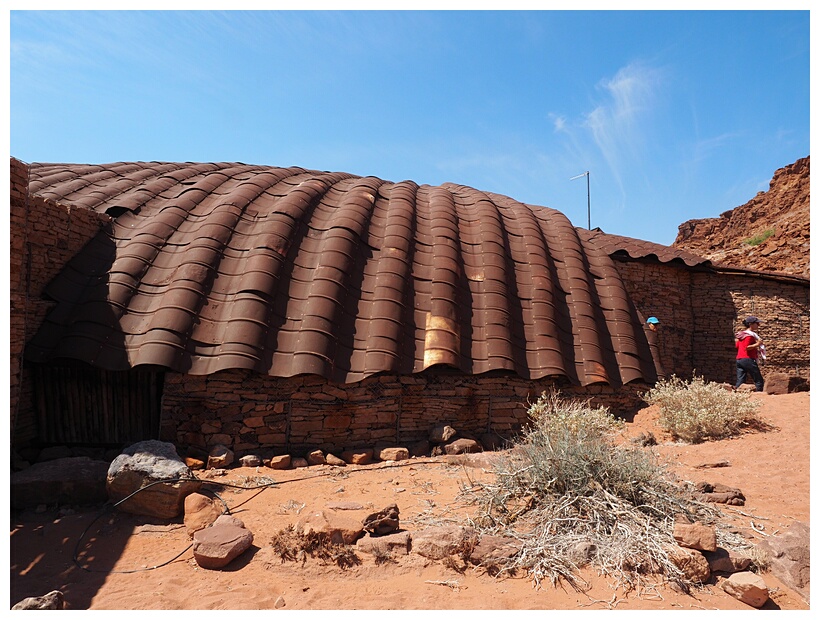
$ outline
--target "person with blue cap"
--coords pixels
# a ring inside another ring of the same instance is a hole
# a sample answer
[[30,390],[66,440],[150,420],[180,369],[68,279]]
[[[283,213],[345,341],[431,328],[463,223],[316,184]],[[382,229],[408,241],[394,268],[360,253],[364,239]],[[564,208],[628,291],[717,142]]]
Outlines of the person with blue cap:
[[656,372],[658,378],[665,378],[666,374],[661,361],[660,345],[658,340],[660,323],[659,319],[654,316],[650,316],[645,322],[647,341],[648,342],[655,366]]
[[758,359],[761,353],[762,342],[757,332],[760,327],[760,320],[755,316],[749,316],[741,322],[745,329],[738,331],[735,335],[737,380],[735,386],[735,390],[745,383],[747,377],[751,377],[754,382],[756,391],[762,392],[764,387],[764,381],[758,365]]

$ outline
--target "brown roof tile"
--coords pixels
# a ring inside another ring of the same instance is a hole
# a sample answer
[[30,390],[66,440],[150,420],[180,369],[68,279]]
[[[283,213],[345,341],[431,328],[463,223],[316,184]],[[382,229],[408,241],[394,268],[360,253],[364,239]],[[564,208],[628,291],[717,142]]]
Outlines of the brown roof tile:
[[[413,373],[443,362],[471,374],[506,368],[530,379],[558,375],[580,384],[654,379],[654,367],[641,325],[610,257],[615,239],[575,228],[561,213],[455,184],[432,187],[339,173],[227,163],[202,164],[149,162],[101,165],[31,164],[30,192],[68,204],[79,204],[116,215],[110,230],[102,233],[71,261],[46,292],[59,303],[28,347],[29,360],[43,361],[56,357],[72,357],[113,370],[151,363],[194,375],[244,367],[275,376],[315,373],[336,381],[353,382],[378,372]],[[629,242],[625,247],[646,251],[647,246]]]

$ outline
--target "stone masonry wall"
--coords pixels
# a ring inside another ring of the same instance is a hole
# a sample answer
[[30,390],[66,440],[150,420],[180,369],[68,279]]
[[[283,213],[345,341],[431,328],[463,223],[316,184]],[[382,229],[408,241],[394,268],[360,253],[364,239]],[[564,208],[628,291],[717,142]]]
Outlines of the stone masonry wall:
[[28,195],[28,165],[10,157],[10,372],[11,378],[10,401],[11,436],[14,444],[29,442],[36,434],[36,417],[33,407],[31,386],[22,358],[25,343],[36,333],[53,304],[41,297],[45,286],[87,242],[97,234],[110,218],[87,208],[64,206],[48,200]]
[[[313,449],[338,450],[386,444],[407,446],[427,437],[430,430],[438,424],[447,424],[478,437],[489,432],[505,437],[513,437],[527,421],[527,404],[555,385],[552,380],[528,381],[513,375],[469,376],[447,372],[407,376],[379,375],[348,385],[331,383],[317,376],[304,376],[282,379],[236,370],[200,377],[167,372],[165,379],[160,437],[184,449],[191,447],[205,448],[222,443],[239,454],[262,450],[274,453],[305,452]],[[608,406],[613,414],[629,417],[643,404],[638,394],[648,387],[632,384],[619,389],[598,385],[582,388],[560,387],[562,396],[587,400],[594,406]]]
[[809,286],[796,280],[728,272],[699,272],[656,262],[618,261],[617,266],[636,308],[642,317],[656,316],[661,322],[659,345],[665,372],[689,379],[693,373],[710,381],[735,383],[735,359],[734,332],[742,328],[740,321],[748,315],[757,315],[762,321],[760,335],[767,349],[767,361],[762,367],[763,376],[770,372],[783,372],[809,379]]

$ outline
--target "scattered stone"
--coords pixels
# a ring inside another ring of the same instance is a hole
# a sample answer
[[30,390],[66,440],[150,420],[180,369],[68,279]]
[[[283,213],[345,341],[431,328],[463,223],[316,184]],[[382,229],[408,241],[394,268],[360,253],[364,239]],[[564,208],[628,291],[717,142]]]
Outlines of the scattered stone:
[[25,469],[11,474],[10,483],[11,507],[15,509],[34,508],[42,504],[91,504],[104,503],[108,498],[106,490],[106,477],[109,467],[109,463],[84,457],[69,457],[35,464]]
[[396,461],[405,460],[410,458],[410,454],[408,449],[404,447],[387,447],[378,449],[377,458],[382,461]]
[[189,494],[199,490],[201,482],[193,478],[190,470],[179,457],[173,444],[156,440],[148,440],[133,444],[127,448],[111,463],[107,473],[106,488],[109,499],[115,503],[130,497],[116,507],[120,510],[129,513],[172,519],[182,514],[184,500]]
[[193,457],[185,456],[184,462],[187,467],[192,470],[200,470],[204,469],[206,464],[205,461]]
[[475,439],[460,438],[444,445],[444,450],[446,454],[451,455],[482,452],[483,448]]
[[745,383],[738,387],[736,391],[738,392],[745,393],[751,393],[756,391],[756,388],[754,384],[749,383]]
[[207,469],[226,468],[234,462],[234,453],[226,446],[222,444],[217,444],[210,450],[207,462]]
[[411,536],[409,532],[404,531],[377,537],[363,537],[356,542],[356,549],[362,552],[377,555],[396,553],[403,555],[409,554],[411,543]]
[[213,524],[216,520],[223,512],[223,508],[221,504],[209,497],[199,493],[192,493],[185,498],[184,505],[184,523],[187,529],[189,537],[193,537],[194,533]]
[[348,465],[344,460],[332,454],[328,454],[325,458],[327,464],[330,465],[340,467]]
[[432,457],[436,457],[444,455],[445,453],[444,447],[441,445],[436,445],[431,448],[430,452],[430,456]]
[[279,470],[291,468],[291,457],[288,453],[284,455],[274,456],[270,458],[270,460],[267,466],[273,469]]
[[64,596],[62,592],[58,590],[54,590],[43,596],[37,597],[27,597],[10,608],[13,610],[61,610],[65,609],[65,605]]
[[680,547],[670,552],[670,559],[684,574],[687,579],[697,583],[705,583],[710,579],[711,571],[709,563],[702,553],[697,550],[689,548]]
[[704,551],[716,551],[717,548],[715,532],[713,528],[698,523],[690,524],[679,522],[675,522],[673,529],[673,536],[676,542],[682,547]]
[[240,465],[243,467],[258,467],[262,465],[262,459],[257,455],[250,454],[252,455],[245,455],[239,459]]
[[375,513],[368,515],[362,522],[363,529],[368,532],[373,536],[381,536],[399,531],[399,509],[396,504],[392,504]]
[[788,528],[778,535],[767,538],[757,546],[768,556],[771,572],[786,585],[794,590],[808,603],[809,599],[810,575],[810,528],[808,524],[796,520]]
[[329,502],[326,506],[327,508],[335,510],[360,510],[365,509],[363,505],[357,502],[349,501],[345,501],[341,502]]
[[409,449],[409,452],[412,457],[420,457],[429,456],[431,448],[430,442],[426,440],[422,440],[412,445]]
[[224,567],[250,547],[253,541],[253,535],[239,519],[224,514],[216,520],[213,525],[195,532],[193,539],[193,551],[195,560],[200,567],[208,569],[218,569]]
[[696,485],[696,489],[700,494],[700,500],[705,502],[720,503],[731,505],[745,505],[745,497],[739,489],[734,488],[721,484],[711,484],[707,482],[702,482]]
[[280,609],[286,606],[285,599],[281,596],[279,596],[276,600],[274,604],[274,608],[279,609]]
[[333,544],[354,544],[364,533],[361,523],[346,515],[331,511],[318,510],[309,512],[299,518],[294,527],[295,533],[306,535],[312,533],[324,534]]
[[321,450],[315,450],[310,452],[306,455],[306,459],[309,465],[322,465],[326,464],[325,456]]
[[363,465],[371,463],[373,459],[373,450],[369,448],[365,449],[359,449],[343,451],[340,456],[347,464]]
[[514,539],[500,536],[485,535],[480,538],[472,550],[469,559],[472,564],[490,567],[503,563],[511,558],[518,553],[520,549],[515,543]]
[[751,558],[740,555],[733,551],[718,547],[716,551],[712,552],[703,552],[704,557],[707,559],[711,572],[733,573],[747,570],[751,563]]
[[299,457],[293,457],[291,460],[291,466],[294,468],[304,468],[309,467],[309,463],[306,459]]
[[227,475],[227,470],[223,469],[211,469],[205,471],[202,475],[203,478],[212,479],[220,477],[223,477]]
[[731,467],[731,463],[726,460],[722,460],[722,461],[703,463],[696,466],[696,468],[702,469],[707,468],[716,468]]
[[759,576],[751,572],[746,571],[735,573],[722,582],[721,586],[723,590],[735,598],[746,604],[756,608],[760,608],[766,603],[769,598],[769,591],[763,579]]
[[788,373],[776,372],[766,374],[764,385],[764,392],[768,394],[778,395],[787,394],[789,391],[789,377]]
[[477,537],[475,529],[452,525],[429,527],[413,535],[412,551],[427,558],[436,560],[460,553],[475,542]]
[[440,425],[435,427],[430,431],[429,438],[430,443],[439,444],[448,442],[457,435],[457,431],[449,425]]

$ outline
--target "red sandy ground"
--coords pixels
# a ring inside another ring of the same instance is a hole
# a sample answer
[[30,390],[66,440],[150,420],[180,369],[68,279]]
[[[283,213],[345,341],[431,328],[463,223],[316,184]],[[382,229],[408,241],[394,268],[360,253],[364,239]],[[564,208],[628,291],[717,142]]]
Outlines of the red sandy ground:
[[[12,514],[10,525],[10,606],[29,596],[38,596],[59,588],[64,592],[68,609],[173,610],[274,609],[278,599],[283,610],[418,609],[564,609],[568,610],[633,609],[651,610],[752,609],[723,592],[718,581],[685,596],[662,585],[626,595],[590,570],[583,575],[593,586],[586,593],[547,584],[538,589],[526,578],[497,579],[473,567],[461,573],[413,553],[377,566],[372,556],[360,552],[361,564],[344,570],[309,557],[305,563],[283,562],[270,549],[271,536],[298,518],[297,511],[323,508],[330,502],[359,502],[364,509],[344,513],[359,519],[394,502],[399,505],[402,528],[412,532],[434,522],[430,518],[457,519],[471,511],[455,502],[461,484],[490,474],[479,467],[464,467],[441,457],[359,467],[335,468],[323,466],[281,472],[263,468],[234,468],[216,481],[240,482],[248,477],[269,477],[278,483],[264,491],[226,490],[220,495],[254,534],[254,546],[221,572],[197,567],[180,517],[177,523],[154,522],[122,513],[109,514],[94,523],[98,510],[68,514],[27,512]],[[733,439],[694,445],[673,444],[656,426],[657,412],[652,406],[639,412],[626,430],[628,436],[651,430],[661,444],[654,448],[679,477],[696,482],[719,482],[742,490],[747,499],[744,507],[722,507],[728,520],[748,532],[755,542],[783,530],[796,520],[809,523],[810,498],[809,393],[777,396],[754,394],[762,402],[761,417],[774,428],[767,432],[753,432]],[[772,596],[764,609],[808,610],[807,602],[769,573],[762,574]],[[72,562],[76,544],[86,528],[90,528],[80,544],[83,571]],[[731,466],[704,470],[697,465],[727,460]]]

